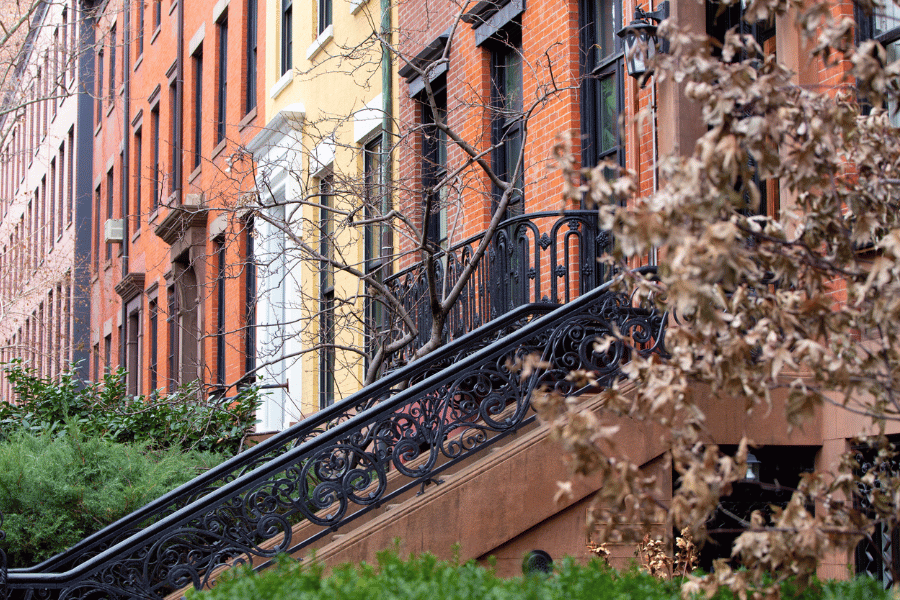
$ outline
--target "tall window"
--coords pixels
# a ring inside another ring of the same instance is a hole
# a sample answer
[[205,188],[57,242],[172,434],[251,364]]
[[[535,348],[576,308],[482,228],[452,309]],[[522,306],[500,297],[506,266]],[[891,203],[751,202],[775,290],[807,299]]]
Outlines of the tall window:
[[[519,164],[522,157],[523,126],[522,122],[523,96],[522,62],[520,40],[511,37],[520,37],[520,31],[509,33],[508,41],[498,42],[491,54],[492,58],[491,76],[492,88],[492,104],[494,111],[492,123],[492,143],[496,148],[493,158],[493,167],[499,178],[509,183],[514,173],[519,174],[513,183],[515,190],[511,193],[506,216],[515,216],[523,213],[524,178],[523,174],[524,164]],[[500,197],[501,189],[494,189],[495,202]]]
[[247,40],[247,61],[245,111],[248,113],[256,107],[257,83],[257,31],[258,9],[257,0],[247,0],[247,15],[246,22],[247,32],[246,36]]
[[217,144],[222,142],[225,138],[225,132],[227,80],[227,58],[228,30],[227,13],[217,22],[219,59],[217,70],[217,131],[216,138]]
[[225,283],[225,248],[222,238],[216,238],[215,243],[217,260],[216,287],[217,300],[216,307],[217,319],[216,328],[216,381],[219,386],[224,386],[226,377],[225,348],[225,312],[226,306]]
[[447,140],[445,132],[436,125],[439,121],[446,124],[447,110],[446,80],[443,76],[431,83],[434,100],[433,107],[426,95],[422,100],[423,141],[423,160],[422,171],[424,199],[423,203],[427,210],[423,217],[428,239],[436,244],[443,241],[447,234],[447,219],[445,202],[447,186],[442,183],[447,174]]
[[100,186],[98,185],[95,190],[94,195],[94,205],[93,209],[94,215],[94,266],[95,270],[99,270],[100,254],[100,242],[101,236],[100,223],[101,205],[102,199]]
[[193,169],[200,167],[202,152],[201,144],[202,126],[202,71],[203,61],[202,46],[199,46],[192,58],[194,74],[193,115],[194,120],[193,135],[193,148],[194,152]]
[[[888,63],[900,59],[900,7],[892,2],[886,2],[884,7],[877,7],[873,13],[867,14],[861,8],[857,7],[857,19],[859,24],[858,33],[859,41],[870,39],[876,40],[886,49]],[[897,97],[893,96],[887,103],[886,108],[893,127],[900,127],[900,115]]]
[[154,12],[154,29],[158,29],[161,25],[161,16],[162,8],[161,10],[162,0],[153,0]]
[[332,14],[332,0],[318,0],[318,33],[321,34],[332,24],[333,15]]
[[161,190],[160,189],[160,117],[159,106],[158,104],[151,109],[152,160],[151,162],[153,187],[152,185],[151,213],[158,208]]
[[614,34],[623,24],[621,0],[583,0],[581,6],[581,59],[583,76],[581,109],[582,132],[585,140],[582,152],[582,162],[587,166],[592,166],[603,160],[611,160],[624,166],[624,153],[621,147],[621,138],[618,126],[618,116],[624,108],[623,89],[623,50],[620,38]]
[[292,67],[292,0],[282,0],[281,21],[281,75],[287,73]]
[[[106,219],[113,219],[114,193],[114,172],[112,169],[107,172],[106,181],[107,202],[106,211]],[[112,243],[106,243],[106,260],[109,261],[112,257]]]
[[[383,185],[383,169],[380,138],[377,138],[365,146],[364,151],[366,218],[370,220],[386,215],[390,210],[390,201]],[[390,273],[392,247],[391,228],[386,224],[372,223],[365,228],[365,273],[376,282],[381,283]],[[377,290],[370,285],[366,305],[366,321],[367,351],[371,356],[382,342],[388,325],[383,303],[379,300]]]
[[142,57],[143,52],[145,16],[145,9],[144,0],[137,0],[137,27],[135,44],[136,58]]
[[96,72],[97,76],[96,83],[96,121],[95,125],[99,124],[102,120],[103,104],[104,64],[104,56],[102,50],[97,53],[96,60]]
[[110,30],[110,55],[109,78],[109,101],[112,102],[115,96],[116,74],[116,45],[117,43],[116,28],[114,25]]
[[134,136],[134,174],[135,180],[133,218],[135,231],[139,228],[142,208],[142,181],[143,177],[142,168],[142,128],[138,127],[135,131]]
[[168,195],[174,193],[179,187],[180,182],[176,182],[176,161],[182,160],[182,156],[176,151],[176,139],[178,139],[178,131],[176,125],[176,116],[178,104],[177,97],[177,79],[173,78],[170,82],[168,98],[168,122],[169,126],[167,146],[168,150],[168,167],[166,178],[168,182],[167,191]]
[[334,257],[333,237],[334,231],[334,224],[333,203],[333,177],[329,175],[322,178],[320,185],[320,253],[327,260],[323,260],[320,269],[320,336],[320,409],[335,403],[335,305],[334,268],[328,260]]
[[143,299],[140,295],[137,299],[137,306],[129,312],[125,333],[126,357],[126,365],[127,371],[126,382],[127,394],[135,396],[141,393],[141,372],[142,368],[140,347],[141,337],[141,318],[140,303]]
[[150,301],[148,306],[149,320],[148,330],[149,334],[150,350],[148,369],[149,383],[150,392],[156,391],[158,384],[158,301],[155,299]]
[[246,271],[245,294],[245,322],[246,328],[244,341],[245,363],[245,370],[248,374],[256,368],[256,359],[255,355],[256,349],[255,338],[256,312],[255,307],[256,285],[255,245],[254,222],[251,217],[245,224]]
[[174,284],[167,288],[167,314],[168,336],[167,342],[168,346],[167,364],[168,380],[167,391],[170,393],[174,392],[177,387],[179,382],[178,339],[178,323],[177,319],[178,305]]

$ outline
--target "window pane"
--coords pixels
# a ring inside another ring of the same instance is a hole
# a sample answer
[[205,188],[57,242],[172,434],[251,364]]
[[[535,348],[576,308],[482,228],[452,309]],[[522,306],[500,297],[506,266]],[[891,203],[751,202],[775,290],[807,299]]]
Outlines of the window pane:
[[892,1],[888,0],[885,4],[884,8],[878,8],[875,13],[874,18],[874,36],[879,36],[893,29],[900,27],[900,7]]
[[617,28],[615,21],[615,4],[614,0],[596,0],[594,7],[594,21],[596,29],[596,46],[597,55],[596,59],[598,63],[615,52],[615,32]]
[[599,150],[601,154],[616,148],[616,128],[617,122],[615,74],[598,81],[599,93],[597,128],[597,139],[599,143]]

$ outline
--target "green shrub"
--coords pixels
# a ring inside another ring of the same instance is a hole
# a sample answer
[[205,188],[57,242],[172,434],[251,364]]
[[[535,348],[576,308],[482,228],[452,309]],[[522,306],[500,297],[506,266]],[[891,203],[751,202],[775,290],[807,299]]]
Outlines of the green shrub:
[[35,435],[25,432],[17,432],[0,445],[0,510],[5,518],[3,527],[7,534],[0,546],[6,550],[11,566],[27,566],[45,559],[69,547],[93,532],[131,512],[221,461],[221,455],[205,452],[183,452],[177,448],[154,453],[146,443],[119,444],[100,437],[87,435],[73,424],[60,430],[58,435]]
[[232,398],[204,398],[195,385],[184,387],[165,397],[132,397],[125,394],[125,371],[120,369],[105,375],[102,382],[89,383],[78,379],[74,368],[62,373],[55,379],[39,377],[18,360],[4,365],[7,377],[13,385],[15,404],[0,401],[0,441],[20,431],[57,434],[69,423],[77,424],[85,434],[101,436],[115,442],[148,444],[155,449],[172,447],[236,454],[245,435],[255,423],[255,412],[260,402],[257,388],[245,388]]
[[[344,564],[326,578],[319,566],[305,566],[283,558],[274,569],[257,574],[245,569],[236,569],[224,577],[213,589],[202,592],[190,591],[187,597],[192,600],[244,600],[252,598],[271,600],[370,600],[475,600],[681,600],[678,582],[660,580],[639,571],[618,572],[596,562],[581,566],[565,559],[553,575],[501,579],[492,572],[471,562],[462,565],[441,561],[428,554],[403,561],[394,553],[383,553],[379,558],[377,568],[364,563],[356,567]],[[865,577],[849,581],[818,583],[802,593],[783,587],[784,598],[791,600],[887,600],[892,597],[873,580]],[[731,592],[723,590],[715,597],[719,600],[731,600]]]

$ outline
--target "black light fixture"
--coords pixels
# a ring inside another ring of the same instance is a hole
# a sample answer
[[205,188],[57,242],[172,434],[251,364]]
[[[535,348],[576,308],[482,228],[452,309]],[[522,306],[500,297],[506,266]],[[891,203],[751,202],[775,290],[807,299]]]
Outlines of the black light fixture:
[[745,476],[745,480],[752,481],[760,481],[760,473],[761,461],[752,453],[748,452],[746,461],[747,469]]
[[665,51],[660,48],[657,33],[657,25],[669,16],[669,1],[665,0],[655,11],[649,12],[644,11],[640,6],[636,6],[632,22],[616,33],[623,39],[625,50],[625,58],[627,70],[629,75],[644,82],[652,73],[649,63],[658,51]]

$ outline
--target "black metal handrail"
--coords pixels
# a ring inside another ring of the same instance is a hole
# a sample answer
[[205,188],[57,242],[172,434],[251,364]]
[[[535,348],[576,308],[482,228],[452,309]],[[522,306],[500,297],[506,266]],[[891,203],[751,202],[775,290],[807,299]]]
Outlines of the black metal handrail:
[[523,306],[441,348],[437,351],[387,375],[376,382],[325,409],[319,411],[295,425],[267,439],[200,475],[86,538],[72,547],[34,566],[10,569],[11,572],[46,572],[67,570],[165,516],[263,464],[268,460],[332,427],[350,415],[359,413],[396,393],[398,389],[456,362],[460,356],[518,327],[536,316],[548,313],[557,307],[549,304]]
[[[343,403],[341,414],[331,415],[334,426],[309,439],[298,436],[296,444],[269,459],[265,465],[248,471],[63,573],[10,571],[8,584],[13,597],[72,598],[157,598],[183,586],[205,586],[215,567],[242,561],[266,561],[281,552],[296,552],[374,508],[434,478],[437,474],[530,422],[530,392],[537,385],[554,386],[567,393],[578,393],[564,377],[574,367],[592,370],[601,386],[619,377],[621,364],[633,353],[663,352],[666,315],[635,304],[631,297],[603,286],[564,306],[528,322],[474,352],[458,355],[451,367],[431,374],[427,368],[420,373],[424,378],[368,407]],[[510,358],[536,352],[555,365],[521,382],[507,367]],[[617,331],[629,339],[620,339],[601,355],[596,352],[596,336]],[[302,540],[296,540],[291,525],[302,518],[318,528]],[[388,470],[395,472],[393,488],[388,485]],[[492,334],[493,326],[480,332]]]
[[[599,229],[597,210],[573,210],[563,212],[541,212],[522,215],[503,221],[499,226],[484,255],[454,306],[443,331],[445,340],[453,339],[519,306],[531,303],[562,304],[607,282],[610,277],[610,269],[597,260],[610,250],[611,238],[609,232]],[[425,268],[419,263],[385,279],[387,284],[416,324],[418,335],[416,342],[391,358],[389,369],[402,364],[427,342],[432,328],[432,314],[429,304]],[[442,286],[447,275],[452,286],[469,263],[485,234],[480,232],[433,257],[438,289]]]

